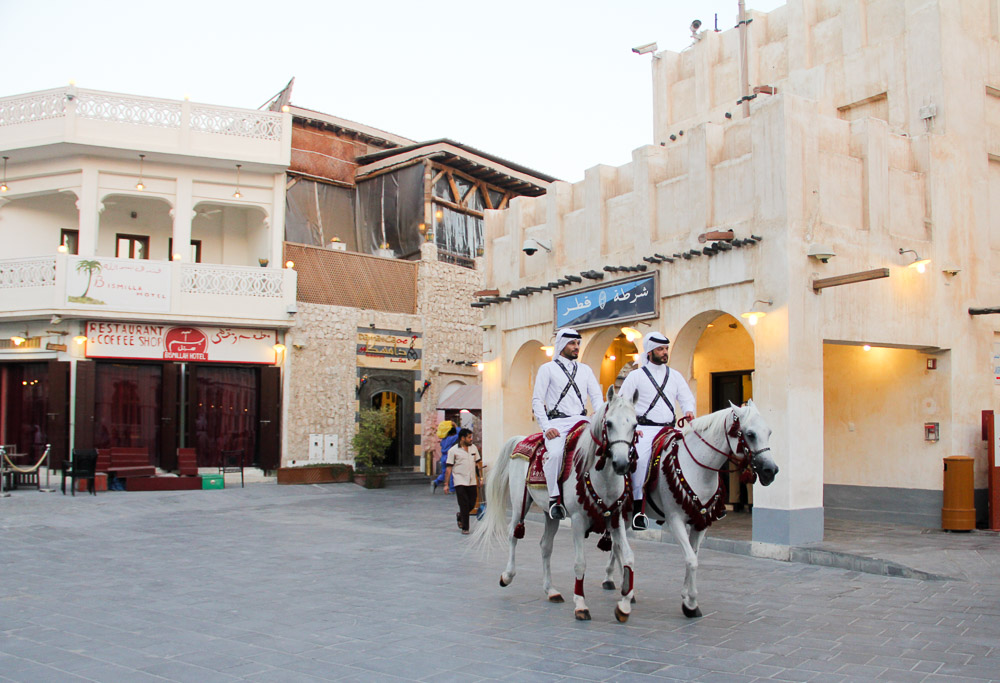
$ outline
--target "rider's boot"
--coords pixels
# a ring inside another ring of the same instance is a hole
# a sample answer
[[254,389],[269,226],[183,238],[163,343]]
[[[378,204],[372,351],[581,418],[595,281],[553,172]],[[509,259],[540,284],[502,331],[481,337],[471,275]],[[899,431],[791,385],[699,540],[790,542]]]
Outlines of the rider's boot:
[[566,512],[558,497],[550,498],[548,513],[553,520],[563,520],[566,516]]

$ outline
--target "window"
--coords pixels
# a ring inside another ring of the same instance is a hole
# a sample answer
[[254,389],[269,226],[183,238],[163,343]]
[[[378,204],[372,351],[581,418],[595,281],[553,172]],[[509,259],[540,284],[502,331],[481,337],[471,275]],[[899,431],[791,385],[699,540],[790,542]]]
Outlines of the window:
[[[189,257],[189,261],[195,263],[201,263],[201,252],[202,240],[190,240],[191,247]],[[169,238],[168,245],[168,253],[171,261],[173,259],[174,250],[173,245],[173,238]]]
[[66,247],[66,253],[77,255],[79,252],[79,231],[75,229],[61,229],[60,245]]
[[117,244],[116,257],[120,258],[141,259],[149,259],[149,236],[118,234],[116,237]]

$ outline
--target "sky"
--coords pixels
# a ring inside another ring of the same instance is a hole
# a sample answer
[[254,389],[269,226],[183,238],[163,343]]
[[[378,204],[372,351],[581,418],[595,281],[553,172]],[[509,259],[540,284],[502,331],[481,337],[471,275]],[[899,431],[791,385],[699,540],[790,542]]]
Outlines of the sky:
[[[682,51],[691,44],[690,22],[699,18],[705,28],[732,29],[738,13],[738,0],[509,0],[503,3],[471,0],[392,0],[295,2],[176,0],[166,3],[106,0],[0,0],[0,40],[7,56],[0,80],[0,97],[59,87],[73,81],[81,88],[240,107],[259,108],[295,77],[292,104],[375,127],[413,140],[452,139],[560,179],[577,182],[592,165],[626,165],[634,148],[652,143],[651,55],[634,55],[630,48],[656,41],[660,50]],[[748,8],[768,11],[784,4],[784,0],[746,0]]]

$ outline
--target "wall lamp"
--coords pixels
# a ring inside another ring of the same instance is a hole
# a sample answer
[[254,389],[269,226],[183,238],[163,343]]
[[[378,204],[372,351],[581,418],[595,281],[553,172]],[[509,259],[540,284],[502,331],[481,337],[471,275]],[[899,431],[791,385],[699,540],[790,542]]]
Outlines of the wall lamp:
[[807,256],[815,259],[823,263],[827,263],[832,258],[836,256],[836,255],[832,248],[826,245],[820,244],[811,244],[807,253]]
[[7,156],[2,156],[3,164],[3,172],[2,183],[0,183],[0,193],[4,193],[8,191],[7,178],[7,164],[9,157]]
[[900,248],[898,253],[902,255],[906,253],[912,253],[914,256],[914,261],[907,267],[913,268],[920,273],[924,273],[926,269],[926,265],[932,260],[928,259],[922,259],[915,250]]
[[30,338],[30,333],[26,328],[24,336],[18,335],[19,334],[12,335],[9,339],[15,346],[19,346],[24,343]]
[[544,346],[540,347],[542,351],[546,354],[546,356],[551,358],[554,353],[554,345],[550,345],[548,346]]
[[764,317],[767,314],[763,311],[757,309],[757,303],[769,306],[773,304],[773,300],[755,300],[750,312],[741,313],[741,317],[747,320],[750,326],[755,326],[760,318]]
[[423,398],[424,394],[429,387],[433,383],[429,380],[424,380],[422,387],[417,391],[421,399]]
[[139,154],[140,161],[139,168],[139,177],[135,187],[139,191],[144,191],[145,187],[143,180],[143,166],[145,154]]

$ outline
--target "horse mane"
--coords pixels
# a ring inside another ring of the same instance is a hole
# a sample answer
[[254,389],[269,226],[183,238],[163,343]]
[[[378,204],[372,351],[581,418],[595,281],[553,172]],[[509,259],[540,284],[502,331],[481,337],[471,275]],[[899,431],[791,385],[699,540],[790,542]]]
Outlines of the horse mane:
[[691,429],[697,430],[700,433],[707,433],[717,428],[721,431],[725,431],[725,421],[731,411],[731,408],[725,408],[709,414],[695,418],[683,431],[686,432]]
[[577,447],[575,451],[574,460],[581,463],[581,472],[587,472],[596,465],[596,451],[602,435],[602,429],[609,405],[608,401],[604,402],[597,410],[592,419],[577,443]]

